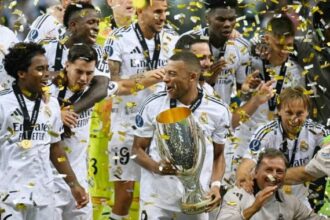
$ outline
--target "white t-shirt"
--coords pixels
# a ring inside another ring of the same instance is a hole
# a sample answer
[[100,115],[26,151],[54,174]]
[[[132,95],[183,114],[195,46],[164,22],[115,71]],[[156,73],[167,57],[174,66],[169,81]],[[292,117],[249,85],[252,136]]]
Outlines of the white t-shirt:
[[66,30],[66,29],[63,24],[58,21],[53,15],[49,14],[45,14],[37,17],[34,21],[30,27],[30,30],[26,37],[25,42],[34,42],[38,43],[43,40],[59,40],[64,34]]
[[[279,119],[272,121],[263,126],[259,127],[254,133],[250,140],[249,147],[244,154],[244,158],[252,159],[256,162],[258,158],[259,153],[264,149],[269,148],[273,148],[281,150],[286,140],[290,160],[291,160],[294,148],[296,148],[295,156],[291,167],[304,166],[312,159],[315,151],[316,147],[321,145],[323,138],[329,134],[329,130],[326,130],[323,125],[316,123],[309,119],[305,122],[296,140],[292,140],[284,138],[282,125]],[[302,200],[306,200],[306,196],[308,195],[307,188],[302,184],[292,186],[293,194],[298,198]]]
[[[120,28],[112,32],[112,33],[105,43],[105,51],[107,52],[109,60],[117,61],[121,63],[120,74],[120,78],[128,78],[147,71],[147,61],[143,53],[143,50],[134,30],[136,23],[134,23],[129,26]],[[113,100],[112,127],[112,131],[123,131],[132,134],[131,126],[134,125],[134,118],[141,104],[147,96],[151,94],[157,90],[156,86],[153,86],[138,92],[137,94],[116,98]],[[160,37],[161,48],[158,62],[157,63],[157,68],[164,67],[167,63],[167,61],[172,54],[172,44],[177,36],[176,33],[168,29],[164,29],[159,33]],[[145,39],[147,44],[151,61],[152,59],[155,47],[155,43],[154,39],[149,40]],[[122,118],[128,119],[123,122]]]
[[[221,96],[221,98],[225,103],[230,104],[231,97],[236,95],[236,83],[242,84],[244,81],[248,72],[247,68],[250,55],[249,53],[250,49],[250,43],[245,39],[241,37],[232,40],[228,40],[225,44],[224,48],[216,48],[212,45],[210,45],[213,56],[216,63],[220,58],[222,53],[226,63],[224,70],[219,73],[215,83],[214,88],[215,92]],[[205,37],[209,37],[209,36],[207,27],[196,31],[189,31],[181,35],[194,34],[199,35]]]
[[[32,147],[28,149],[23,149],[19,144],[23,136],[23,114],[15,95],[11,90],[3,90],[0,95],[0,180],[0,194],[2,198],[2,202],[10,204],[24,203],[33,205],[34,203],[39,206],[49,204],[53,202],[53,175],[51,167],[50,154],[50,145],[60,141],[60,136],[62,132],[62,124],[60,116],[60,108],[57,100],[51,97],[47,104],[41,101],[38,117],[32,135]],[[35,102],[31,101],[24,97],[25,104],[31,117]],[[7,199],[4,199],[3,195],[8,195]]]
[[[98,56],[97,59],[96,68],[94,72],[94,76],[104,76],[109,78],[110,76],[108,64],[106,59],[104,59],[105,55],[104,50],[99,45],[95,44],[94,43],[93,47],[96,51]],[[49,68],[50,71],[54,71],[57,47],[60,42],[56,40],[57,41],[51,41],[44,45],[45,51],[46,49],[46,54],[45,54],[48,60]],[[66,45],[61,45],[61,47],[63,47],[62,57],[61,58],[61,63],[63,69],[64,67],[68,57],[69,49],[64,46]]]
[[16,43],[18,43],[18,40],[16,36],[11,30],[6,27],[2,25],[0,25],[0,90],[11,88],[11,83],[12,83],[14,79],[10,76],[7,73],[4,68],[3,61],[5,54],[7,54],[9,48],[15,44]]
[[[226,105],[218,99],[210,96],[203,95],[202,101],[200,105],[193,113],[193,117],[202,129],[205,135],[206,151],[205,158],[201,173],[200,180],[201,185],[205,192],[209,191],[209,186],[211,178],[213,161],[214,154],[213,156],[214,147],[212,142],[223,144],[225,143],[225,138],[231,123],[231,114]],[[162,176],[151,172],[142,168],[141,179],[140,197],[142,201],[147,202],[161,208],[173,211],[180,211],[180,201],[183,194],[183,185],[176,176]],[[150,157],[156,161],[160,161],[158,149],[154,135],[156,123],[156,116],[161,112],[170,108],[170,98],[166,92],[160,92],[147,98],[136,117],[135,129],[135,136],[153,138],[151,144],[148,151]],[[177,106],[185,106],[177,101]]]
[[[235,132],[235,136],[239,138],[238,142],[238,146],[234,156],[236,159],[242,157],[244,152],[248,146],[249,140],[252,135],[257,128],[265,124],[271,120],[268,118],[269,110],[268,102],[266,102],[258,107],[258,108],[248,121],[242,124],[237,128]],[[299,66],[293,61],[289,59],[286,63],[287,67],[283,85],[282,90],[289,87],[293,87],[300,86],[305,87],[305,80],[302,74],[302,70],[300,66]],[[252,60],[252,68],[260,70],[260,72],[264,77],[263,69],[263,65],[261,59],[255,58],[255,56]],[[266,65],[266,69],[271,69],[276,75],[280,75],[281,66]],[[274,90],[276,88],[277,80],[273,85]],[[271,79],[275,78],[271,75]],[[274,112],[276,114],[276,107]]]

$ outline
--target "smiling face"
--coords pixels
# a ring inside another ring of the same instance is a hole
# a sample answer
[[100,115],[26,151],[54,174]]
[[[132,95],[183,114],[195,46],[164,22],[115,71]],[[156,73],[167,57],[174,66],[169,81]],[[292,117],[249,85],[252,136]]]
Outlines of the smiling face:
[[100,21],[99,14],[96,10],[92,9],[84,9],[79,12],[77,17],[69,22],[69,29],[72,34],[72,38],[77,42],[85,43],[90,45],[95,44],[99,29],[99,23]]
[[41,94],[43,93],[42,88],[48,85],[49,74],[48,67],[48,63],[47,58],[44,56],[46,55],[38,54],[31,59],[31,63],[27,70],[28,71],[18,71],[18,76],[22,91],[27,90],[26,92],[34,94]]
[[89,85],[93,77],[95,68],[95,61],[92,61],[88,62],[82,59],[78,59],[73,62],[69,62],[69,60],[66,64],[66,69],[68,81],[68,85],[69,87],[73,92],[82,91]]
[[183,61],[175,61],[169,60],[169,61],[166,67],[165,66],[166,73],[164,79],[165,84],[166,82],[167,91],[170,97],[174,99],[182,100],[183,99],[187,96],[189,96],[190,91],[194,88],[193,84],[196,79],[196,74],[192,73],[189,73],[185,64]]
[[191,45],[190,51],[195,54],[200,61],[201,66],[202,70],[203,73],[209,71],[210,68],[213,62],[212,57],[212,55],[210,49],[209,44],[205,42],[197,43]]
[[216,8],[209,12],[207,16],[207,21],[209,25],[209,29],[210,35],[212,35],[216,37],[216,38],[220,40],[229,39],[231,33],[234,28],[236,21],[236,11],[235,9],[221,8]]
[[145,26],[147,27],[148,31],[152,33],[156,33],[160,32],[165,24],[166,18],[166,14],[168,6],[166,0],[153,0],[151,4],[142,9],[138,9],[137,12],[139,21]]
[[[283,185],[284,180],[286,172],[286,168],[284,160],[280,157],[276,157],[272,158],[268,157],[264,157],[266,158],[263,158],[258,168],[256,169],[255,178],[256,181],[258,186],[261,190],[267,187],[268,186],[273,186],[278,185],[279,187]],[[275,179],[273,181],[272,178],[268,178],[271,176]]]
[[294,99],[296,100],[289,100],[286,102],[281,104],[281,108],[280,108],[278,113],[281,118],[281,119],[282,126],[287,135],[291,135],[295,137],[300,130],[306,120],[306,119],[308,115],[308,105],[307,107],[303,100],[299,99]]

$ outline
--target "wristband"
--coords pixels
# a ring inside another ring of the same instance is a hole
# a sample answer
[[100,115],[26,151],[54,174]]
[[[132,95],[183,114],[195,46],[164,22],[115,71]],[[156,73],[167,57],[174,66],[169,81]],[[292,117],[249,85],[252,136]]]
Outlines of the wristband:
[[215,186],[219,188],[221,187],[221,181],[213,181],[211,184],[211,188]]

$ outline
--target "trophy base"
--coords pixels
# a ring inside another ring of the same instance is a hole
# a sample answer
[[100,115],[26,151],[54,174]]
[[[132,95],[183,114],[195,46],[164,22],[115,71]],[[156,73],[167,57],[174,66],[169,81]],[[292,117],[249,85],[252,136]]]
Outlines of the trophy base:
[[182,203],[181,205],[181,209],[184,214],[185,214],[191,215],[198,214],[202,213],[206,211],[209,205],[212,200],[213,199],[206,199],[208,200],[204,200],[198,203],[192,204]]

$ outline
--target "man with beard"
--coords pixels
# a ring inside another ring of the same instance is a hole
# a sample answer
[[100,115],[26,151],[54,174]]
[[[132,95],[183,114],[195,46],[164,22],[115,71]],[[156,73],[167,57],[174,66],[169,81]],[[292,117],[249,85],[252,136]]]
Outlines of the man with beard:
[[[127,27],[120,28],[113,32],[105,44],[105,49],[108,55],[111,76],[113,80],[117,80],[136,76],[145,71],[162,67],[166,64],[171,52],[171,43],[176,35],[176,33],[164,28],[166,17],[166,13],[168,6],[166,0],[148,0],[143,8],[136,9],[138,21]],[[110,218],[119,220],[127,216],[133,197],[134,182],[140,179],[140,168],[131,158],[132,155],[131,150],[133,141],[134,119],[140,105],[146,97],[152,93],[155,88],[151,88],[130,96],[122,97],[113,99],[113,107],[111,117],[111,131],[113,135],[109,143],[110,155],[109,159],[110,163],[110,181],[114,181],[115,189],[115,202]]]

